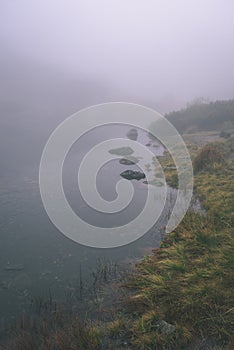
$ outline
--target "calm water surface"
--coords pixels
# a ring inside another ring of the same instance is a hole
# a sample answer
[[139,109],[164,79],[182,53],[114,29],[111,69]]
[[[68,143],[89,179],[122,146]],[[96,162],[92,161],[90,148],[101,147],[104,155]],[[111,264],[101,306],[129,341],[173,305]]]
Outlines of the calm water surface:
[[[41,201],[38,183],[38,167],[24,167],[19,175],[10,174],[1,178],[0,187],[0,198],[1,212],[0,235],[1,242],[0,249],[0,319],[1,323],[14,319],[23,312],[27,312],[32,300],[39,297],[48,298],[51,294],[56,301],[65,301],[70,290],[79,287],[81,270],[84,284],[88,286],[92,278],[92,273],[97,267],[100,261],[110,261],[122,264],[130,259],[142,257],[143,248],[157,246],[161,238],[160,229],[165,223],[167,212],[170,208],[170,203],[168,202],[167,208],[158,222],[146,235],[137,241],[124,247],[109,249],[96,249],[83,246],[68,239],[57,230],[50,221],[44,209]],[[125,137],[129,127],[123,126],[109,126],[99,130],[95,130],[84,136],[75,144],[65,162],[63,176],[65,193],[73,209],[85,220],[92,224],[107,227],[125,224],[139,213],[145,202],[148,186],[141,180],[132,182],[134,186],[134,196],[132,202],[127,209],[120,213],[107,215],[96,212],[86,205],[79,192],[77,184],[77,174],[79,163],[83,157],[92,146],[111,137]],[[97,186],[100,193],[106,200],[112,200],[115,196],[115,184],[120,178],[120,172],[128,169],[139,170],[137,165],[121,165],[117,159],[108,163],[100,170],[97,180]],[[146,146],[156,155],[163,155],[164,148],[156,142],[152,143],[146,132],[138,130],[138,141],[145,145],[150,142],[152,146]]]

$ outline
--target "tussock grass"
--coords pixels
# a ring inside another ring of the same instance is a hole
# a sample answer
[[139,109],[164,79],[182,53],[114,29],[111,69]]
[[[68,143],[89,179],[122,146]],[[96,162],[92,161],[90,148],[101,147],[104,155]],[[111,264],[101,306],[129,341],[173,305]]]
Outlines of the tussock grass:
[[219,168],[220,166],[224,164],[224,159],[222,154],[216,145],[208,144],[203,147],[200,150],[194,159],[193,165],[194,167],[194,171],[196,172],[207,169],[211,169],[211,170]]
[[[219,348],[232,348],[234,336],[234,239],[233,224],[234,200],[233,161],[227,157],[233,144],[233,139],[224,144],[204,146],[193,158],[197,166],[195,178],[195,192],[207,211],[206,216],[190,211],[176,230],[169,235],[162,243],[159,249],[154,250],[154,255],[143,260],[137,267],[137,273],[130,276],[127,287],[135,291],[133,295],[129,297],[128,304],[131,310],[135,310],[136,318],[132,325],[133,343],[137,349],[189,349],[192,343],[202,339],[207,343],[207,350],[210,339],[217,345],[224,344]],[[161,334],[152,326],[162,319],[175,326],[175,331],[171,334]],[[207,155],[211,156],[210,161],[205,162]],[[170,164],[169,156],[164,162]]]
[[0,350],[85,350],[97,350],[101,348],[101,328],[96,324],[88,320],[81,320],[77,314],[60,305],[54,304],[50,301],[43,304],[38,315],[36,316],[24,316],[8,329],[8,335],[7,340],[4,345],[0,346]]

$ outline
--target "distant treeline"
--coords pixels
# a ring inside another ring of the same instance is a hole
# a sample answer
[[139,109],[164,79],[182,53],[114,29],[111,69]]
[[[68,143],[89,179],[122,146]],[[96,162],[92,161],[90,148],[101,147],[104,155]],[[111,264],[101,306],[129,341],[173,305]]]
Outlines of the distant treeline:
[[199,99],[191,104],[187,105],[187,107],[178,111],[174,111],[166,115],[166,117],[177,129],[181,133],[194,133],[200,131],[209,131],[214,130],[225,131],[229,131],[234,128],[234,99],[225,101],[207,102],[203,100]]

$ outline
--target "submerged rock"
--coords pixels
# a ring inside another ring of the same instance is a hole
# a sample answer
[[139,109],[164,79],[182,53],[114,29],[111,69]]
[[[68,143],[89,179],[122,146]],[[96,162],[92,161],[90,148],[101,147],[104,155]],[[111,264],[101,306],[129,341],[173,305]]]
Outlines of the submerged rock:
[[139,161],[139,159],[133,156],[129,156],[128,158],[123,158],[119,160],[119,163],[125,165],[133,165],[138,163]]
[[114,154],[124,156],[131,155],[133,152],[134,154],[134,152],[131,147],[120,147],[122,148],[118,148],[109,150],[110,155],[111,154]]
[[144,173],[137,171],[129,170],[127,170],[123,172],[119,175],[128,180],[140,180],[146,177]]
[[127,134],[127,137],[132,140],[136,141],[138,137],[138,134],[137,129],[133,129],[135,128],[131,129]]

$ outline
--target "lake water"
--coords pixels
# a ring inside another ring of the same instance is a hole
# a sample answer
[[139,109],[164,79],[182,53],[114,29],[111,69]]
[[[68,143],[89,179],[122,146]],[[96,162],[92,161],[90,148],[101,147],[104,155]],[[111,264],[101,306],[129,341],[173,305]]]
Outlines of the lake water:
[[[84,285],[88,286],[92,278],[92,272],[96,270],[100,261],[111,261],[120,264],[127,264],[127,261],[143,256],[145,247],[157,247],[161,239],[161,233],[171,204],[169,198],[165,210],[156,225],[144,236],[138,240],[123,247],[108,249],[97,249],[83,246],[68,239],[56,229],[49,219],[42,205],[38,182],[38,167],[24,167],[17,178],[12,175],[2,177],[0,185],[1,211],[0,237],[1,241],[0,250],[0,320],[2,324],[15,319],[23,312],[27,312],[33,299],[40,297],[47,298],[51,295],[58,302],[66,300],[70,290],[79,288],[81,272]],[[134,188],[134,196],[132,202],[125,211],[115,214],[101,214],[91,209],[83,200],[77,188],[77,172],[79,163],[88,150],[98,143],[112,137],[125,137],[130,128],[126,126],[108,126],[99,130],[95,130],[85,135],[75,144],[65,162],[63,176],[65,193],[73,209],[85,220],[92,224],[108,227],[124,224],[135,217],[140,211],[144,204],[146,198],[148,187],[143,181],[132,181]],[[98,175],[98,181],[97,185],[101,195],[106,199],[111,200],[115,195],[115,184],[120,178],[120,173],[127,169],[138,170],[137,165],[123,165],[116,160],[106,164]],[[164,148],[156,142],[152,142],[146,132],[138,130],[138,141],[144,145],[150,142],[151,146],[147,146],[156,155],[163,155]],[[172,197],[174,193],[170,188],[168,198]]]

